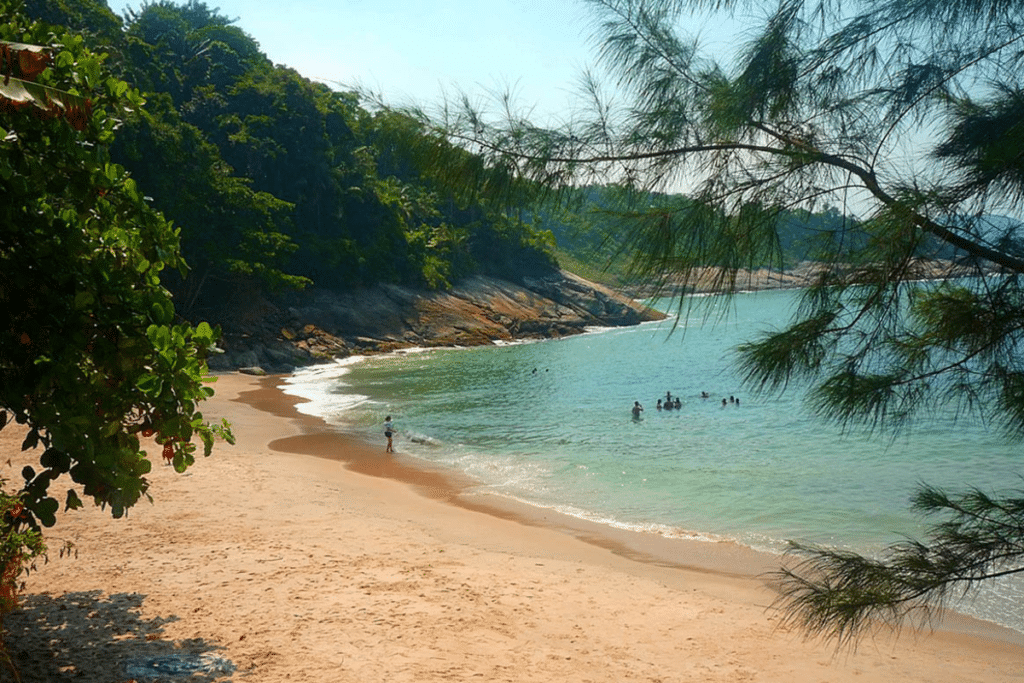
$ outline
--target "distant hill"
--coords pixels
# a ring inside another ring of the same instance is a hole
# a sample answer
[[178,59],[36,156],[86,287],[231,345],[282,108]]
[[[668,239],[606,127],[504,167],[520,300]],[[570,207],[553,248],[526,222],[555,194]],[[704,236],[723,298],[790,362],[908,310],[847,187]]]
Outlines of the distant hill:
[[[692,201],[684,195],[650,194],[639,196],[616,186],[593,186],[584,189],[577,197],[556,209],[544,208],[530,214],[537,226],[552,233],[559,262],[565,267],[589,278],[612,286],[631,287],[637,284],[630,274],[630,259],[634,251],[630,241],[635,222],[645,220],[646,213],[687,212],[692,206]],[[778,243],[765,257],[762,263],[745,265],[752,267],[771,267],[776,270],[794,267],[803,262],[815,259],[823,241],[843,239],[852,245],[851,239],[862,240],[863,236],[857,236],[859,226],[855,220],[842,214],[834,207],[823,211],[789,210],[779,211],[772,215],[778,236]],[[721,265],[709,262],[701,265],[712,266]]]

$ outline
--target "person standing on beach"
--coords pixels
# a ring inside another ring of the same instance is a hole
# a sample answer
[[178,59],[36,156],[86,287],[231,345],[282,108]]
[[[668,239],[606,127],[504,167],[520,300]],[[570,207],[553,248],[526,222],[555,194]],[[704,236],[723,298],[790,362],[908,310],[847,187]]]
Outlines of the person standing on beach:
[[384,434],[387,440],[386,452],[390,453],[394,453],[393,442],[394,426],[392,420],[392,416],[388,415],[385,420],[384,427]]

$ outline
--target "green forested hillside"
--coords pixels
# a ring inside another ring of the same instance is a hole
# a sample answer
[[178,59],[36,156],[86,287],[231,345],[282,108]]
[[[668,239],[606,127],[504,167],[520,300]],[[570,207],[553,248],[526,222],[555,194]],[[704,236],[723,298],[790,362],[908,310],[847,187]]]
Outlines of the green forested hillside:
[[[613,185],[583,187],[576,200],[559,207],[546,206],[536,209],[532,217],[536,224],[551,232],[555,239],[556,254],[565,267],[586,277],[615,286],[633,284],[633,255],[638,252],[630,241],[633,232],[625,227],[633,223],[661,220],[666,213],[681,214],[703,210],[683,194],[639,193]],[[786,269],[808,260],[815,260],[824,246],[840,241],[847,241],[847,250],[862,238],[857,222],[831,207],[821,211],[757,207],[762,217],[768,215],[777,227],[778,240],[762,247],[763,260],[744,263],[740,267]],[[742,236],[743,216],[707,215],[693,224],[735,223],[737,237]],[[702,237],[702,230],[694,228],[688,236],[693,242],[673,245],[679,250],[696,249]],[[729,244],[725,244],[717,262],[709,257],[704,266],[726,265],[732,257]]]
[[[179,230],[188,273],[165,275],[165,284],[174,292],[179,313],[188,318],[223,319],[222,311],[258,289],[268,293],[310,286],[344,289],[385,282],[442,290],[468,275],[482,273],[512,279],[553,269],[557,258],[570,269],[614,285],[629,280],[627,220],[658,220],[647,209],[685,210],[689,200],[681,195],[627,196],[615,186],[583,188],[574,201],[535,207],[481,201],[459,174],[477,166],[470,157],[426,132],[414,119],[397,112],[370,110],[355,93],[339,92],[270,61],[254,39],[205,2],[146,1],[122,18],[113,14],[103,0],[25,0],[24,9],[31,16],[82,32],[115,74],[144,93],[147,105],[122,123],[112,149],[112,160],[127,167],[147,197]],[[850,227],[838,212],[781,211],[782,241],[765,249],[766,258],[778,267],[813,256],[813,241]],[[438,153],[470,160],[446,174],[424,159]],[[708,221],[735,220],[725,216],[707,216]]]
[[434,144],[412,120],[393,113],[370,113],[352,93],[337,92],[271,62],[252,38],[204,2],[146,2],[120,19],[100,0],[27,0],[25,10],[31,16],[83,32],[94,49],[108,53],[107,64],[117,76],[142,91],[148,103],[120,128],[112,152],[113,160],[127,167],[150,200],[180,231],[183,252],[191,268],[185,277],[172,276],[167,283],[176,296],[180,313],[188,317],[217,316],[217,308],[251,292],[254,286],[269,292],[314,284],[337,289],[383,282],[443,289],[462,277],[477,272],[510,277],[553,269],[549,236],[466,197],[457,201],[416,166],[412,146]]

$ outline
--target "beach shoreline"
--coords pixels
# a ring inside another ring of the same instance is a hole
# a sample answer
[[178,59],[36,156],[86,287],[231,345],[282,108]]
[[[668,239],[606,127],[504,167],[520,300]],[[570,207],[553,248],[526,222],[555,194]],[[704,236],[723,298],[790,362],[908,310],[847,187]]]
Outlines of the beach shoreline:
[[[395,458],[381,459],[376,454],[376,447],[360,435],[336,430],[318,417],[301,412],[297,406],[306,400],[283,391],[285,376],[268,376],[259,381],[260,389],[240,396],[239,400],[281,417],[298,421],[305,432],[271,442],[272,449],[319,458],[337,449],[332,444],[358,443],[360,448],[350,450],[350,457],[338,459],[351,471],[401,482],[427,498],[517,523],[556,531],[611,552],[631,562],[765,584],[785,560],[782,555],[752,548],[732,540],[719,540],[695,531],[691,537],[666,537],[659,534],[610,526],[495,494],[480,493],[476,489],[479,483],[460,472],[439,467],[420,459],[397,453]],[[953,611],[943,622],[932,624],[935,628],[1024,646],[1024,633]]]
[[[121,521],[94,507],[63,515],[49,537],[74,541],[78,558],[53,557],[30,575],[22,609],[6,617],[7,641],[27,683],[55,680],[128,681],[126,662],[177,654],[210,655],[230,663],[234,673],[210,674],[203,681],[449,681],[453,680],[562,681],[904,681],[1019,680],[1024,643],[1018,634],[954,615],[935,632],[877,633],[852,654],[782,629],[769,607],[773,596],[756,577],[758,569],[719,552],[724,546],[697,540],[682,562],[660,560],[653,549],[637,548],[603,529],[575,529],[549,511],[520,509],[460,495],[458,476],[385,455],[382,449],[334,431],[322,421],[296,411],[297,398],[282,393],[278,379],[221,374],[204,414],[232,421],[239,445],[222,445],[182,476],[157,465],[152,474],[154,505],[140,505]],[[12,480],[23,464],[13,458],[0,474]],[[6,454],[14,438],[0,431]]]
[[[349,454],[337,459],[353,472],[390,479],[404,483],[428,498],[527,525],[550,528],[612,551],[631,560],[670,567],[712,572],[746,578],[754,578],[778,566],[778,556],[754,550],[733,541],[714,541],[698,534],[691,538],[668,538],[656,534],[613,527],[498,495],[478,491],[478,482],[463,474],[399,452],[393,458],[381,459],[376,452],[376,447],[359,435],[336,430],[317,417],[303,413],[296,407],[305,400],[283,391],[283,376],[270,376],[259,380],[260,389],[241,395],[239,400],[281,417],[300,422],[304,432],[272,441],[270,446],[276,450],[315,457],[328,457],[327,453],[343,451]],[[344,443],[358,443],[360,448],[345,450]],[[711,545],[717,548],[715,552],[706,552]],[[682,549],[686,557],[679,557]]]

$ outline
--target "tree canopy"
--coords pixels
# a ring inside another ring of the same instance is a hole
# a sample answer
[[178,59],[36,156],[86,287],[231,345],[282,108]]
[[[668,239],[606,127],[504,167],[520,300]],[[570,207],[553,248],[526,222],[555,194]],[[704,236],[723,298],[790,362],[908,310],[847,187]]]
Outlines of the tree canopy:
[[[196,403],[213,392],[203,385],[203,358],[216,339],[210,325],[177,325],[169,292],[159,282],[164,268],[183,268],[174,227],[146,205],[135,182],[106,155],[116,127],[129,108],[142,106],[140,94],[105,74],[100,61],[85,48],[81,36],[51,33],[16,16],[0,28],[6,51],[17,53],[24,49],[10,38],[33,38],[53,56],[51,64],[35,76],[35,84],[47,88],[44,99],[18,104],[4,94],[0,171],[5,197],[0,246],[4,340],[0,400],[4,416],[30,427],[26,446],[46,445],[42,473],[26,475],[32,496],[25,506],[40,523],[51,525],[58,504],[46,496],[49,482],[67,472],[97,501],[119,516],[145,493],[146,460],[136,433],[151,430],[172,446],[179,469],[191,463],[197,435],[210,447],[214,431],[196,410]],[[67,114],[54,119],[43,105]],[[78,506],[76,494],[69,492],[67,506]],[[84,111],[67,103],[85,101]]]
[[[815,284],[805,291],[799,314],[787,327],[742,346],[739,360],[751,386],[769,391],[809,381],[812,409],[845,425],[892,433],[936,416],[981,419],[1014,440],[1024,436],[1024,304],[1020,201],[1024,193],[1024,113],[1021,78],[1024,55],[1024,4],[1016,0],[871,0],[827,1],[781,0],[770,7],[740,0],[591,0],[600,70],[583,75],[580,88],[589,105],[561,129],[539,128],[503,101],[492,111],[469,106],[469,96],[433,112],[412,111],[492,166],[566,194],[594,182],[618,182],[642,200],[619,223],[636,272],[656,281],[683,287],[700,265],[722,265],[721,291],[729,291],[736,269],[770,264],[783,268],[783,218],[794,212],[836,207],[843,219],[822,226],[806,255],[821,266]],[[996,499],[974,492],[952,497],[926,488],[914,500],[921,512],[948,514],[929,541],[898,546],[878,560],[807,547],[805,565],[781,573],[782,609],[806,629],[852,640],[875,619],[897,622],[910,613],[930,614],[950,593],[1002,574],[1024,571],[1024,523],[1020,493]],[[738,23],[734,53],[716,56],[702,50],[699,36],[687,34],[688,19],[721,15]],[[684,191],[689,201],[651,202],[652,191]],[[957,265],[957,278],[921,280]]]
[[210,453],[216,436],[232,439],[227,425],[208,422],[198,408],[210,394],[205,360],[219,334],[205,322],[193,327],[176,317],[173,300],[159,280],[164,269],[183,269],[176,228],[146,203],[135,181],[108,156],[115,131],[128,114],[144,104],[140,93],[106,72],[101,58],[87,49],[83,38],[5,12],[0,28],[3,79],[0,93],[0,297],[0,430],[17,422],[26,431],[21,450],[40,449],[38,467],[26,466],[16,492],[0,491],[0,615],[11,608],[15,582],[27,561],[43,549],[37,531],[55,524],[58,511],[82,507],[84,498],[120,517],[148,493],[151,463],[140,438],[151,438],[163,446],[163,456],[180,472],[193,464],[196,452]]
[[183,251],[193,269],[184,281],[167,283],[189,311],[217,316],[254,287],[267,294],[310,286],[343,289],[385,282],[443,289],[473,272],[496,273],[489,246],[499,234],[517,256],[512,276],[554,267],[545,236],[532,226],[455,195],[414,165],[412,149],[444,143],[413,118],[386,112],[370,113],[355,94],[332,90],[266,58],[257,42],[204,2],[157,0],[126,13],[123,32],[111,39],[117,53],[110,60],[120,76],[149,94],[150,107],[127,121],[113,152],[152,197],[152,204],[181,226]]
[[79,31],[88,43],[108,54],[107,68],[145,95],[148,104],[125,115],[111,149],[111,160],[125,167],[153,206],[179,227],[183,255],[191,268],[183,274],[165,273],[164,284],[175,296],[179,312],[190,320],[199,317],[231,323],[242,308],[259,299],[311,287],[349,289],[384,282],[444,290],[462,278],[478,273],[513,277],[556,268],[549,235],[514,212],[486,208],[469,195],[456,196],[442,175],[427,176],[412,161],[416,148],[447,144],[413,118],[365,109],[355,93],[339,92],[270,61],[256,42],[216,8],[198,0],[142,2],[119,19],[97,0],[24,0],[27,15]]

